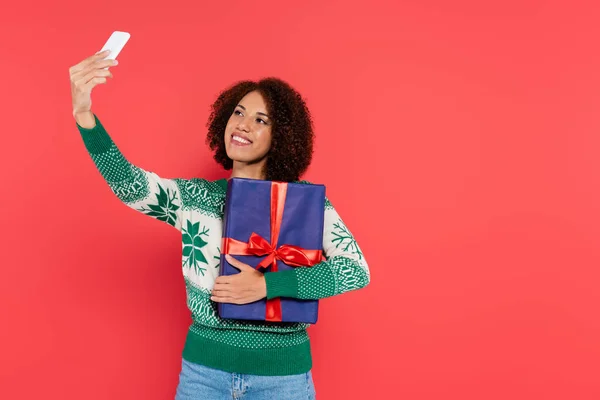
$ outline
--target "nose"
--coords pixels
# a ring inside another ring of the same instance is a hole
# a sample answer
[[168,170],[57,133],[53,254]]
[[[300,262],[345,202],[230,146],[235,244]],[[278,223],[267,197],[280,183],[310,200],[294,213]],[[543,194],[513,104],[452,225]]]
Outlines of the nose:
[[238,130],[242,130],[248,132],[248,128],[247,117],[243,117],[245,118],[241,118],[238,122],[237,127]]

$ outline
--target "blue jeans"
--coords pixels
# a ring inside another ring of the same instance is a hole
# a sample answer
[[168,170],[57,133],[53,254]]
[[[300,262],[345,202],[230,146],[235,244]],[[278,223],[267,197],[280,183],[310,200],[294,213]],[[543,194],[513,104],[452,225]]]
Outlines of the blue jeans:
[[266,376],[232,373],[211,368],[182,359],[182,367],[179,377],[175,400],[229,400],[233,399],[254,400],[315,400],[315,391],[311,371],[302,374],[281,376]]

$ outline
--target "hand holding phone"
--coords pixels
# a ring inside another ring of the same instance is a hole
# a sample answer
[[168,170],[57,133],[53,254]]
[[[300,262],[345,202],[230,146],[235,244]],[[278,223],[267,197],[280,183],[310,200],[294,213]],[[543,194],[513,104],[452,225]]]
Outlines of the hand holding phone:
[[130,34],[126,32],[114,31],[104,45],[101,51],[83,60],[69,69],[71,87],[73,114],[79,122],[85,123],[88,126],[93,126],[94,122],[93,116],[91,113],[91,93],[93,88],[99,84],[105,84],[108,78],[112,78],[112,74],[108,69],[116,64],[116,58],[130,38]]

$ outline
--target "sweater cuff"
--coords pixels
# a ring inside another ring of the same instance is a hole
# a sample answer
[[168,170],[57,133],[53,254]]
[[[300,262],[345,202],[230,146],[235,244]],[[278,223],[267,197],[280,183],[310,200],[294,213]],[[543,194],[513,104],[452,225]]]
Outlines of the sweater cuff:
[[267,290],[267,299],[272,299],[278,297],[288,297],[297,298],[298,294],[298,281],[296,271],[294,269],[275,272],[265,272],[264,274]]
[[113,144],[112,140],[95,114],[94,113],[95,125],[93,128],[85,128],[81,126],[76,122],[76,125],[83,139],[84,144],[89,153],[96,154],[107,152]]

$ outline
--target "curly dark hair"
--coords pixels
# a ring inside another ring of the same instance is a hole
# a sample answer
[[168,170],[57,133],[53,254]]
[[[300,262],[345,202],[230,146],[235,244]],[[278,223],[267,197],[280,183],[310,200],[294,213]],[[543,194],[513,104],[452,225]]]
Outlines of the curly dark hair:
[[289,182],[298,181],[311,163],[313,152],[313,142],[314,138],[312,117],[302,96],[286,82],[278,78],[268,77],[258,81],[244,80],[235,83],[221,92],[216,100],[211,106],[211,112],[207,124],[208,130],[206,142],[214,153],[214,159],[227,170],[233,169],[233,161],[226,154],[224,133],[228,121],[239,101],[248,93],[257,90],[263,97],[267,106],[267,112],[271,117],[273,123],[271,131],[272,136],[271,147],[268,153],[265,168],[266,180]]

